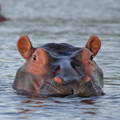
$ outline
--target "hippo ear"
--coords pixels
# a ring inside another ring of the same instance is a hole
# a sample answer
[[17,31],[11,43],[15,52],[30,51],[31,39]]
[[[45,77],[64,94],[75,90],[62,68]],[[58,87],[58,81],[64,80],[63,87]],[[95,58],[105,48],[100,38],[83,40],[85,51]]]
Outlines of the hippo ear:
[[89,49],[93,54],[95,57],[101,47],[101,43],[100,39],[96,36],[91,36],[88,41],[85,47]]
[[28,36],[23,35],[25,36],[21,36],[17,43],[17,48],[23,58],[28,59],[31,55],[33,51],[33,48],[31,43],[28,37]]

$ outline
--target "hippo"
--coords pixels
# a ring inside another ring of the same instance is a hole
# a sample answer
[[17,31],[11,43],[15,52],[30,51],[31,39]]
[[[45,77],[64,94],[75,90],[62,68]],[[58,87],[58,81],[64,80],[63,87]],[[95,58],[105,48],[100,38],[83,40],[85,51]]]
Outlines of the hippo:
[[6,17],[2,15],[2,9],[0,4],[0,22],[4,22],[5,21],[9,19],[7,18]]
[[19,38],[19,39],[17,43],[17,48],[22,57],[25,59],[25,63],[20,67],[16,73],[15,79],[13,83],[13,87],[19,95],[20,94],[35,96],[43,96],[47,97],[50,96],[61,97],[75,95],[75,96],[84,97],[97,96],[104,95],[103,88],[104,81],[103,78],[103,73],[101,69],[96,63],[94,60],[94,58],[97,54],[101,47],[101,41],[97,36],[93,35],[89,38],[85,46],[83,47],[76,47],[72,45],[65,43],[48,43],[39,47],[35,48],[32,44],[28,36],[24,35]]

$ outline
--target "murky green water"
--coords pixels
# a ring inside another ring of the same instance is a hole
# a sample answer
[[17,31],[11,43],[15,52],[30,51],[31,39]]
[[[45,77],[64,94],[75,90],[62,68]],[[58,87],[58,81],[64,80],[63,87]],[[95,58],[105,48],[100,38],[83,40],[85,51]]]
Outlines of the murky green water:
[[[118,120],[120,119],[120,53],[120,0],[103,0],[99,1],[93,0],[38,0],[0,0],[0,2],[3,6],[3,13],[11,19],[11,20],[4,23],[0,23],[0,119],[3,120],[61,120]],[[99,36],[102,41],[102,48],[96,58],[97,63],[100,65],[104,72],[105,80],[104,90],[107,95],[99,97],[83,98],[78,97],[70,98],[72,97],[59,98],[51,97],[46,99],[40,98],[29,98],[24,96],[18,95],[14,91],[11,86],[14,79],[15,73],[18,68],[22,65],[24,61],[21,57],[16,50],[16,41],[18,40],[19,36],[24,34],[28,34],[31,39],[34,46],[38,46],[50,42],[58,42],[56,43],[65,42],[70,43],[77,46],[84,46],[89,36],[94,34]]]

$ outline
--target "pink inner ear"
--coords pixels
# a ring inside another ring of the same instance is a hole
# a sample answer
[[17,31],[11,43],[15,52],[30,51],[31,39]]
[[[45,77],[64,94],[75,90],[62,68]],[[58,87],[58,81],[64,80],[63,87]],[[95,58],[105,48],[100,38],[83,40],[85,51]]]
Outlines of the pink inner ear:
[[17,48],[21,55],[22,56],[24,57],[22,58],[28,59],[33,51],[33,48],[31,43],[28,37],[26,36],[21,36],[17,43]]
[[86,49],[87,47],[94,55],[95,56],[99,50],[101,46],[101,42],[100,39],[96,36],[91,36],[88,41],[86,45]]

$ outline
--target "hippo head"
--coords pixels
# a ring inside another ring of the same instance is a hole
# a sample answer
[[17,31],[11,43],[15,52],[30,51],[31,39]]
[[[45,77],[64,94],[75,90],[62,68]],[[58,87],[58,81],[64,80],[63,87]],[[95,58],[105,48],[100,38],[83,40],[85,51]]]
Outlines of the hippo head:
[[16,74],[15,80],[13,84],[13,88],[17,90],[18,93],[33,95],[46,96],[60,96],[73,95],[77,95],[82,97],[93,96],[103,95],[103,90],[102,92],[103,84],[103,73],[102,71],[95,62],[94,58],[98,52],[101,46],[101,42],[99,38],[96,36],[91,36],[85,46],[86,47],[79,48],[81,47],[75,47],[69,44],[63,43],[58,44],[54,43],[49,43],[42,46],[38,48],[34,48],[31,43],[28,37],[26,36],[21,36],[17,43],[17,48],[21,55],[25,60],[26,61],[23,66],[19,68]]

